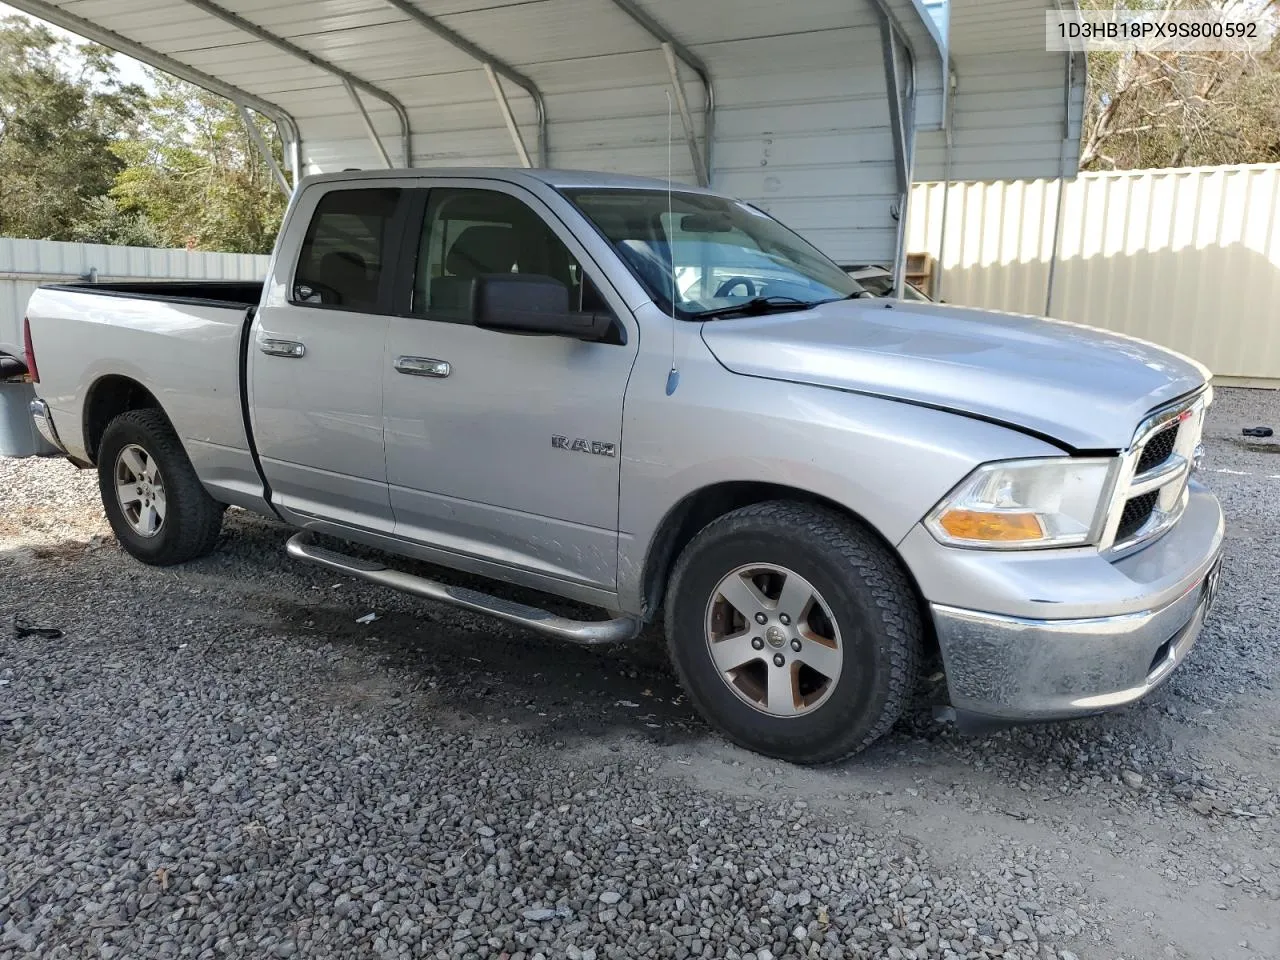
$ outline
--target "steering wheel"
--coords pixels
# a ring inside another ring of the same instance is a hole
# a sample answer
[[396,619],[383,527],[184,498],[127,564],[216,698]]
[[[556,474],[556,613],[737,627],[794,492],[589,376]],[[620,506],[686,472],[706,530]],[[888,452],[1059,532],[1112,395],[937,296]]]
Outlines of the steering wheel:
[[730,278],[722,283],[715,292],[714,297],[720,298],[729,296],[731,291],[737,286],[742,285],[746,287],[746,296],[753,297],[757,295],[758,291],[755,281],[749,278],[740,276]]

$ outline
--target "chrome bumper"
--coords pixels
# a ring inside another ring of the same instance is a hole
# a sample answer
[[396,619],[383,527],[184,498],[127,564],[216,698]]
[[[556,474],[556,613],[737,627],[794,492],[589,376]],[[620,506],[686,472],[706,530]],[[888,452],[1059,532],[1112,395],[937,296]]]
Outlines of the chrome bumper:
[[1183,597],[1158,610],[1112,617],[1062,621],[1032,620],[1000,616],[935,605],[933,613],[946,668],[953,707],[976,715],[1014,720],[1050,720],[1095,713],[1134,702],[1160,685],[1186,656],[1197,639],[1213,601],[1220,570],[1220,559],[1211,569],[1209,575]]
[[1195,644],[1216,595],[1221,568],[1221,511],[1212,495],[1198,487],[1193,498],[1198,520],[1194,517],[1132,557],[1071,585],[1072,592],[1088,591],[1092,582],[1099,595],[1120,566],[1135,574],[1157,572],[1177,578],[1177,590],[1170,595],[1164,578],[1143,584],[1129,580],[1131,590],[1148,592],[1150,606],[1136,610],[1123,607],[1112,615],[1052,619],[983,612],[936,602],[930,604],[946,672],[951,703],[960,716],[1011,721],[1054,720],[1097,713],[1137,701],[1167,680]]
[[45,401],[38,399],[29,402],[29,411],[38,431],[45,441],[54,447],[65,456],[68,452],[60,439],[53,421],[51,410]]

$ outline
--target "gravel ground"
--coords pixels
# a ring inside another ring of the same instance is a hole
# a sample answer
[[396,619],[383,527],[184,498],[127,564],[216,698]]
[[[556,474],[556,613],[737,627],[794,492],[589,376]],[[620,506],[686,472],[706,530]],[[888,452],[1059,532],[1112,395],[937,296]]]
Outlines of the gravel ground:
[[924,704],[879,746],[841,768],[794,769],[729,747],[710,734],[682,699],[653,636],[625,649],[588,652],[288,561],[285,527],[233,510],[218,553],[182,568],[151,570],[122,555],[102,522],[94,478],[60,461],[0,461],[0,609],[64,629],[63,639],[0,637],[0,958],[274,957],[723,958],[817,957],[1214,958],[1280,957],[1280,644],[1279,617],[1280,440],[1245,445],[1240,426],[1280,423],[1280,394],[1221,390],[1211,418],[1206,474],[1229,513],[1229,547],[1221,600],[1203,640],[1172,682],[1150,700],[1118,715],[969,739],[932,720]]

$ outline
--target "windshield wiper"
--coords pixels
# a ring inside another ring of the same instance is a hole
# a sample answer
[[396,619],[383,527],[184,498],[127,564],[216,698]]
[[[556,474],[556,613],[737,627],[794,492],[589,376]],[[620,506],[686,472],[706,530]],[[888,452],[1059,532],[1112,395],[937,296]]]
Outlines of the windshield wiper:
[[714,319],[738,314],[753,315],[761,315],[777,311],[810,309],[818,303],[785,296],[765,296],[753,298],[742,303],[724,307],[699,311],[691,314],[692,319]]

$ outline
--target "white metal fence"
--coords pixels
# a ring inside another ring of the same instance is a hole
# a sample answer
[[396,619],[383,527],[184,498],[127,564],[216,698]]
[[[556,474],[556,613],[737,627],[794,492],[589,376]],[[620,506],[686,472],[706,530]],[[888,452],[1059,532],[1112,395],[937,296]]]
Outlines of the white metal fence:
[[[1280,381],[1280,168],[1280,164],[1086,174],[1066,183],[1051,315],[1142,337],[1195,357],[1224,379],[1240,381]],[[941,296],[949,302],[1031,314],[1044,314],[1059,190],[1057,180],[951,184],[947,205],[945,246],[942,238],[944,185],[917,184],[909,210],[909,250],[941,255]]]
[[0,238],[0,345],[21,343],[21,320],[31,293],[39,284],[81,279],[93,272],[98,280],[172,279],[215,280],[260,280],[265,278],[269,260],[268,256],[103,245]]

